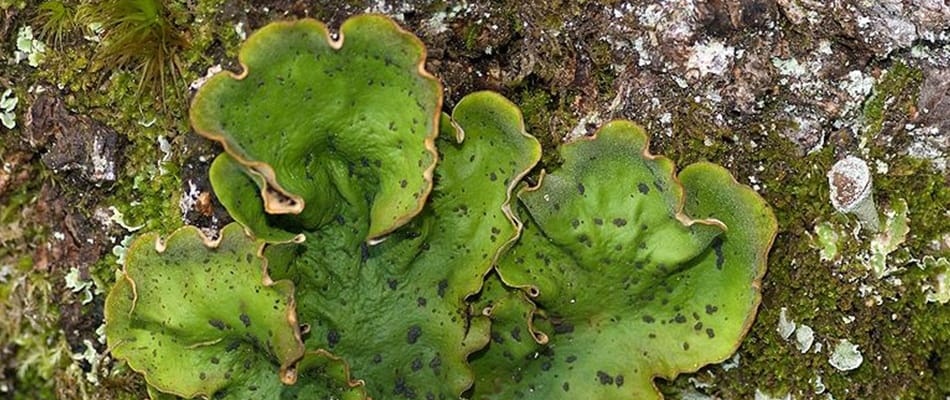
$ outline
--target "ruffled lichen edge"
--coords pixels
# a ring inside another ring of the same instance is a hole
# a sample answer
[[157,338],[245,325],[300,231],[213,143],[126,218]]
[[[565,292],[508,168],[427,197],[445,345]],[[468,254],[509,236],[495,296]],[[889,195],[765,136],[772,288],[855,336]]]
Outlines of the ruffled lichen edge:
[[[746,198],[749,204],[761,204],[766,212],[769,223],[768,230],[770,234],[766,244],[760,248],[756,258],[755,275],[751,283],[753,294],[751,309],[742,325],[738,339],[727,354],[691,368],[675,368],[665,371],[656,372],[652,375],[654,391],[661,393],[654,379],[659,378],[671,380],[680,374],[696,372],[706,365],[724,361],[737,351],[755,321],[762,298],[762,281],[767,271],[768,255],[778,234],[778,222],[774,213],[761,196],[748,186],[741,183],[724,167],[710,162],[697,162],[689,165],[678,173],[672,160],[664,155],[655,155],[650,152],[650,138],[638,124],[627,120],[613,120],[602,126],[591,135],[578,138],[566,143],[562,147],[597,139],[600,132],[608,125],[617,123],[627,124],[644,139],[640,155],[648,160],[659,161],[671,179],[680,189],[676,207],[675,218],[686,226],[696,223],[720,227],[724,232],[728,232],[728,226],[720,220],[712,218],[695,219],[686,214],[685,207],[687,192],[680,176],[702,168],[707,169],[709,174],[721,180],[740,196]],[[547,318],[545,311],[537,306],[534,300],[541,294],[540,289],[533,285],[517,285],[507,280],[501,272],[494,268],[505,285],[523,291],[531,305],[530,316],[526,322],[527,329],[537,344],[544,345],[548,343],[549,337],[546,333],[535,328],[534,323],[535,317]],[[518,194],[535,191],[541,188],[546,171],[542,170],[535,185],[523,185]],[[518,236],[511,243],[516,243],[525,225],[515,213],[511,213],[512,222],[518,227]],[[488,318],[493,314],[489,307],[482,310],[482,314]]]
[[[475,295],[481,291],[485,283],[485,278],[494,271],[495,267],[502,256],[519,240],[524,224],[518,217],[512,205],[516,199],[516,192],[523,183],[524,178],[528,176],[540,162],[542,157],[542,147],[537,138],[527,132],[522,111],[515,103],[496,92],[490,91],[480,91],[465,96],[453,110],[453,115],[460,106],[470,101],[476,101],[480,97],[487,97],[504,105],[507,110],[512,112],[517,122],[517,131],[525,138],[534,142],[531,154],[526,156],[530,161],[524,170],[515,175],[506,190],[506,197],[501,210],[515,229],[513,235],[503,244],[499,248],[492,258],[492,267],[486,270],[482,277],[477,289],[468,294],[469,297]],[[465,138],[465,132],[457,122],[447,114],[443,121],[450,123],[458,143],[463,143]]]
[[700,169],[708,169],[707,176],[713,176],[721,181],[723,185],[732,188],[733,193],[746,199],[749,204],[757,204],[762,205],[769,223],[767,229],[770,234],[764,246],[761,246],[756,256],[755,274],[751,283],[753,294],[750,310],[742,324],[736,341],[729,351],[722,356],[710,360],[693,368],[672,369],[668,371],[653,373],[653,388],[658,393],[662,393],[656,382],[656,378],[662,378],[671,381],[675,379],[677,375],[695,373],[707,365],[721,363],[736,353],[751,329],[756,319],[762,300],[762,282],[767,271],[768,257],[778,233],[778,222],[776,216],[763,197],[750,187],[739,182],[727,168],[711,162],[701,161],[687,166],[676,175],[677,182],[682,185],[682,176],[691,174]]
[[[113,297],[121,294],[117,288],[124,283],[129,284],[132,292],[131,307],[126,313],[131,316],[134,312],[138,297],[135,281],[128,275],[128,266],[134,263],[138,247],[152,245],[159,254],[164,252],[168,243],[183,237],[198,238],[207,249],[216,249],[224,239],[227,230],[236,230],[239,235],[246,235],[244,227],[235,223],[224,227],[217,238],[211,238],[195,226],[187,225],[176,230],[163,239],[158,233],[148,233],[137,238],[127,249],[128,258],[122,268],[121,275],[105,299],[104,319],[106,324],[115,318],[113,312],[120,312],[107,305],[114,304]],[[262,284],[266,287],[274,287],[283,282],[283,288],[288,300],[288,308],[286,319],[293,332],[298,345],[297,350],[286,361],[281,363],[279,377],[284,384],[293,385],[297,379],[297,365],[306,354],[299,325],[297,319],[293,285],[288,281],[273,281],[268,274],[268,262],[263,253],[267,243],[258,240],[255,256],[261,260]],[[143,366],[131,359],[123,359],[128,364],[129,368],[143,376],[148,386],[159,390]],[[210,393],[196,393],[188,394],[175,392],[162,387],[161,392],[185,398],[191,398],[199,395],[210,396]],[[112,351],[115,347],[121,344],[109,343],[108,353]],[[349,367],[346,363],[347,376],[349,379]]]
[[[675,218],[687,227],[697,224],[716,226],[725,232],[729,229],[724,223],[716,219],[694,219],[688,216],[684,211],[685,202],[686,198],[682,183],[676,173],[675,164],[672,160],[662,155],[655,155],[650,152],[650,137],[646,134],[641,126],[629,120],[617,119],[604,124],[589,136],[583,136],[561,145],[559,151],[574,145],[585,142],[595,141],[604,129],[615,124],[626,125],[633,132],[642,137],[643,141],[640,154],[646,160],[659,162],[665,173],[677,186],[680,194],[675,207]],[[499,270],[499,275],[506,286],[522,289],[526,291],[530,298],[536,298],[541,294],[540,289],[533,285],[517,285],[504,278],[503,274]],[[544,183],[544,178],[547,174],[546,170],[541,170],[536,185],[524,185],[518,192],[519,198],[522,193],[538,191]],[[510,205],[507,211],[518,229],[518,239],[524,224],[517,215],[511,210]],[[543,334],[534,337],[547,337]],[[512,243],[517,242],[517,237]]]
[[[344,46],[346,29],[364,19],[373,19],[389,24],[395,32],[414,44],[419,52],[416,72],[424,79],[433,83],[438,90],[432,121],[432,127],[424,139],[424,146],[433,159],[422,173],[427,186],[417,200],[417,207],[398,218],[388,227],[367,237],[367,241],[372,241],[388,234],[399,228],[421,212],[433,187],[433,175],[439,159],[435,141],[439,133],[442,104],[444,100],[444,88],[440,80],[425,69],[427,49],[420,39],[384,15],[372,14],[365,14],[351,17],[342,24],[336,38],[324,23],[311,18],[289,21],[281,21],[273,22],[253,33],[241,47],[238,56],[238,61],[242,69],[240,73],[224,71],[212,78],[225,77],[236,80],[244,80],[251,71],[245,60],[248,50],[254,47],[254,43],[269,32],[296,25],[303,25],[320,32],[332,49],[339,50]],[[191,125],[196,133],[221,144],[227,153],[252,173],[261,176],[265,183],[260,189],[266,212],[272,214],[300,214],[306,205],[303,198],[284,189],[276,179],[276,174],[272,166],[265,162],[249,160],[234,151],[223,133],[200,129],[194,112],[190,112],[189,117]],[[199,102],[205,92],[199,90],[192,100],[192,107]]]

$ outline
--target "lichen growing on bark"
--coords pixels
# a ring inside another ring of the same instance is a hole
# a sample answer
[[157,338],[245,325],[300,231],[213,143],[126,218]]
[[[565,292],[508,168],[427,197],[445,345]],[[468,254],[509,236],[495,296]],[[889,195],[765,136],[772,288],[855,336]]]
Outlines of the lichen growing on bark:
[[[740,349],[738,367],[711,367],[663,387],[671,398],[691,390],[725,397],[752,398],[758,388],[775,395],[814,396],[817,381],[836,398],[894,393],[906,398],[939,397],[950,391],[950,352],[947,308],[926,303],[919,284],[934,281],[933,271],[908,264],[895,282],[869,283],[862,294],[864,266],[854,262],[869,238],[850,234],[855,227],[831,211],[824,175],[840,154],[858,151],[872,162],[878,205],[885,210],[895,198],[907,198],[911,232],[902,249],[913,258],[947,256],[948,218],[942,218],[950,201],[947,173],[916,157],[939,157],[947,138],[932,129],[948,119],[938,73],[948,65],[950,50],[945,44],[946,11],[920,1],[836,9],[813,2],[731,1],[675,6],[659,0],[635,4],[596,1],[566,2],[477,1],[458,4],[360,1],[321,6],[285,1],[171,0],[171,6],[185,11],[178,23],[188,31],[192,46],[183,54],[185,82],[191,82],[215,64],[232,70],[240,36],[276,19],[313,16],[336,25],[350,15],[370,10],[399,18],[430,45],[430,69],[447,82],[447,105],[453,105],[464,93],[487,88],[499,90],[523,106],[529,130],[550,150],[592,110],[604,117],[627,117],[660,134],[653,146],[682,165],[704,159],[725,165],[743,182],[755,186],[775,208],[781,230],[763,286],[764,301],[759,320]],[[0,85],[18,93],[17,124],[34,100],[30,87],[49,82],[48,92],[63,97],[71,112],[92,116],[117,130],[130,143],[114,186],[100,192],[84,186],[64,185],[41,166],[35,149],[16,145],[23,131],[0,131],[0,201],[3,211],[3,249],[0,286],[18,300],[11,315],[25,315],[32,309],[38,317],[22,329],[6,323],[0,330],[30,337],[0,356],[0,382],[10,391],[26,396],[123,398],[119,394],[138,389],[137,399],[146,396],[141,381],[127,371],[103,372],[94,392],[83,376],[86,365],[67,356],[83,353],[82,340],[69,342],[62,330],[74,321],[89,321],[80,330],[94,340],[95,306],[76,314],[69,305],[82,299],[59,295],[65,273],[77,263],[42,255],[53,244],[65,249],[72,238],[67,230],[35,219],[50,200],[41,196],[44,183],[55,181],[71,204],[52,221],[117,205],[133,224],[168,233],[182,221],[177,201],[193,185],[197,196],[211,191],[200,175],[218,149],[187,138],[186,103],[156,105],[153,99],[135,97],[137,75],[127,70],[105,80],[87,73],[96,45],[82,37],[95,34],[77,29],[65,36],[62,48],[48,47],[40,69],[0,62]],[[714,41],[735,49],[730,69],[694,80],[682,70],[694,45]],[[774,329],[782,306],[799,322],[813,327],[823,354],[800,354],[794,344],[778,339]],[[829,342],[848,337],[867,358],[861,367],[846,374],[830,374],[826,356]],[[33,5],[25,1],[0,2],[4,54],[11,54],[18,29],[32,20]],[[822,261],[806,235],[821,221],[843,234],[837,260]],[[114,280],[114,255],[87,266],[103,288]],[[784,76],[774,69],[772,58],[796,59],[809,72],[803,77]],[[91,237],[106,254],[129,232],[95,224],[108,235]],[[159,149],[157,136],[167,137],[173,153],[168,161]],[[874,132],[876,138],[861,144],[862,132]],[[213,218],[191,209],[204,225]],[[44,259],[61,268],[41,269]],[[864,82],[872,82],[873,90],[863,92]]]

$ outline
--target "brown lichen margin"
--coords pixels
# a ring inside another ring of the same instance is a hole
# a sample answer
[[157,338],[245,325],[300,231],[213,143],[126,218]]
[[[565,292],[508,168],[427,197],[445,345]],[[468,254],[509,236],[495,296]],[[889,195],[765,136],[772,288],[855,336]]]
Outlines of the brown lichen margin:
[[[209,238],[204,232],[194,226],[187,225],[177,229],[163,240],[157,233],[148,233],[136,239],[127,250],[127,258],[121,272],[121,279],[129,283],[134,294],[128,314],[130,317],[134,311],[138,298],[135,281],[129,276],[127,268],[137,256],[134,249],[152,243],[156,252],[160,254],[166,250],[166,244],[174,237],[181,235],[189,235],[199,238],[204,246],[209,249],[216,249],[222,241],[226,230],[231,229],[240,229],[241,234],[251,238],[240,224],[232,223],[223,227],[216,239]],[[267,260],[263,253],[267,244],[262,240],[258,240],[256,255],[261,260],[262,266],[262,284],[268,287],[274,285],[278,282],[289,282],[287,320],[293,330],[299,349],[289,362],[282,364],[280,368],[279,376],[283,384],[291,385],[295,383],[297,378],[297,365],[303,358],[305,354],[305,349],[296,315],[296,303],[294,295],[295,288],[293,283],[285,280],[275,282],[269,277]],[[213,393],[199,393],[187,394],[170,391],[162,390],[153,383],[143,367],[137,366],[130,360],[123,360],[128,364],[129,368],[143,376],[148,386],[162,392],[185,398],[191,398],[201,395],[210,398]],[[111,304],[110,298],[119,293],[114,290],[122,281],[118,281],[113,287],[107,296],[105,304]],[[113,354],[114,347],[126,344],[121,341],[114,345],[110,345],[104,352]],[[110,307],[106,307],[104,311],[104,319],[106,323],[111,319]]]
[[[778,233],[778,224],[777,219],[771,207],[766,206],[765,211],[769,221],[769,230],[771,234],[766,246],[763,246],[762,252],[757,255],[761,262],[756,267],[757,272],[751,286],[754,292],[751,311],[743,322],[738,339],[730,351],[723,357],[718,358],[692,368],[685,368],[677,370],[666,371],[666,376],[662,373],[654,373],[651,378],[653,389],[660,395],[660,399],[665,398],[656,383],[656,378],[663,378],[671,382],[679,374],[693,373],[708,365],[721,363],[736,353],[750,330],[757,316],[762,298],[762,281],[767,271],[768,257]],[[730,184],[741,196],[749,198],[755,201],[765,203],[764,199],[750,187],[739,182],[732,173],[722,166],[711,162],[702,161],[687,165],[687,168],[701,167],[714,169],[730,178]]]
[[[337,40],[333,38],[326,24],[311,18],[288,21],[279,21],[271,23],[253,33],[242,45],[238,55],[238,62],[242,69],[239,74],[229,71],[221,71],[213,79],[219,76],[226,76],[236,80],[244,80],[250,71],[244,60],[246,48],[268,31],[298,24],[310,25],[322,34],[331,48],[338,50],[342,48],[347,27],[362,19],[377,19],[393,25],[395,31],[417,45],[420,52],[417,71],[421,77],[434,83],[437,89],[437,100],[432,119],[432,127],[424,139],[424,145],[432,157],[432,162],[423,173],[423,177],[427,184],[417,200],[417,207],[406,214],[395,219],[391,225],[377,233],[369,235],[366,240],[370,243],[396,230],[421,212],[433,188],[434,171],[438,163],[439,157],[435,144],[439,131],[439,121],[444,100],[444,88],[440,80],[425,69],[425,63],[427,56],[427,49],[422,41],[411,32],[403,28],[389,17],[381,14],[364,14],[348,18],[341,26]],[[198,129],[193,113],[189,113],[190,124],[196,133],[218,143],[240,164],[263,177],[265,184],[260,190],[266,212],[270,214],[299,214],[306,207],[303,198],[284,189],[277,181],[274,169],[268,163],[250,160],[235,152],[222,133],[206,131]],[[204,92],[199,89],[192,100],[192,106],[201,98]]]
[[[520,238],[523,228],[523,223],[512,209],[512,202],[515,197],[515,191],[521,185],[521,181],[535,168],[542,158],[542,150],[540,142],[532,135],[527,133],[522,111],[518,106],[503,96],[493,91],[481,91],[466,95],[466,97],[477,95],[494,97],[494,100],[503,103],[509,110],[514,112],[517,123],[518,133],[527,140],[533,141],[535,145],[531,154],[525,155],[530,161],[526,168],[514,175],[505,192],[505,200],[502,205],[501,209],[503,213],[515,229],[513,235],[501,245],[492,257],[491,266],[483,273],[477,289],[465,296],[467,298],[473,296],[482,290],[486,278],[494,269],[500,259]],[[449,119],[456,133],[456,139],[458,143],[463,143],[465,136],[464,129],[453,119]]]
[[341,357],[336,355],[325,349],[316,349],[318,350],[307,351],[304,356],[318,356],[328,358],[328,359],[342,363],[344,371],[344,377],[347,387],[352,388],[358,388],[360,393],[360,399],[371,400],[373,399],[366,394],[365,381],[361,379],[354,380],[351,375],[350,365],[346,360]]
[[643,158],[652,161],[656,161],[666,172],[669,179],[675,183],[681,190],[681,194],[677,200],[674,217],[687,227],[697,224],[717,226],[725,232],[728,228],[724,223],[716,219],[711,218],[703,219],[694,219],[685,214],[684,210],[686,197],[685,196],[685,190],[676,172],[675,163],[670,159],[662,155],[655,155],[650,152],[650,137],[642,126],[631,121],[622,119],[617,119],[609,122],[601,127],[590,136],[583,136],[562,145],[562,147],[568,147],[586,141],[593,141],[597,139],[602,130],[608,126],[618,124],[623,125],[631,132],[644,138],[641,154]]
[[[505,192],[505,200],[500,209],[515,229],[513,235],[498,248],[492,258],[489,267],[482,273],[477,286],[469,293],[465,294],[464,299],[468,299],[482,291],[487,277],[494,269],[502,255],[520,238],[523,227],[522,223],[514,213],[511,206],[515,191],[519,186],[523,178],[529,174],[541,160],[542,152],[541,144],[534,136],[527,133],[522,112],[518,106],[497,92],[489,91],[481,91],[466,95],[453,110],[453,115],[461,103],[471,96],[491,96],[494,100],[503,104],[509,111],[513,111],[514,117],[517,122],[518,133],[525,139],[533,141],[533,152],[528,156],[530,161],[523,170],[514,175]],[[491,311],[489,307],[477,312],[470,312],[469,324],[464,342],[466,350],[463,361],[468,365],[468,357],[486,347],[490,341],[491,317]],[[465,139],[465,132],[452,116],[446,115],[451,126],[455,133],[455,141],[461,145]],[[469,370],[469,382],[463,393],[471,388],[475,382],[474,372]],[[479,337],[473,337],[470,333],[484,330],[486,334]]]

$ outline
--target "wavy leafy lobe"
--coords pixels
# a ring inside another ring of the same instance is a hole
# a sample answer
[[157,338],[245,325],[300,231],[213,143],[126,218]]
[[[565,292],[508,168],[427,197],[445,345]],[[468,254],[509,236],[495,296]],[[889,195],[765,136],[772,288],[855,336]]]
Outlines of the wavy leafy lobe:
[[195,227],[183,227],[162,243],[154,233],[140,237],[130,246],[124,278],[117,282],[106,300],[106,333],[112,353],[117,359],[126,360],[133,369],[144,373],[151,387],[187,398],[225,393],[248,399],[252,393],[273,393],[280,390],[284,383],[293,383],[296,379],[295,365],[304,352],[294,310],[293,287],[289,281],[271,282],[261,255],[263,243],[249,239],[238,224],[231,224],[224,228],[220,242],[210,242]]
[[[306,239],[300,245],[272,246],[267,252],[275,277],[291,279],[297,284],[301,322],[311,324],[307,348],[328,350],[343,357],[351,364],[354,375],[366,382],[368,391],[374,398],[458,397],[474,380],[465,358],[483,346],[488,336],[487,320],[470,311],[465,298],[479,291],[483,279],[498,255],[517,235],[507,207],[515,184],[540,159],[540,144],[525,133],[518,109],[496,93],[471,94],[458,104],[451,119],[444,119],[440,148],[443,161],[436,170],[437,185],[425,210],[410,223],[372,246],[363,241],[370,217],[359,206],[342,210],[319,229],[302,231]],[[229,186],[218,194],[231,213],[240,221],[251,221],[250,230],[264,232],[295,225],[292,221],[266,216],[259,201],[256,209],[236,199],[246,199],[255,188],[250,174],[243,184],[234,184],[239,175],[211,175],[214,187]],[[243,186],[244,195],[231,190]]]
[[226,73],[213,76],[196,95],[190,113],[193,126],[197,132],[222,143],[230,155],[262,178],[267,184],[261,188],[267,211],[276,214],[297,214],[298,229],[314,229],[332,220],[345,207],[362,207],[371,218],[367,237],[373,239],[395,230],[419,212],[432,186],[432,171],[437,159],[434,147],[442,98],[441,84],[423,69],[425,51],[418,39],[385,17],[366,15],[348,19],[342,26],[336,41],[324,25],[313,20],[273,23],[254,33],[241,48],[240,60],[245,69],[240,75]]
[[513,363],[488,362],[474,365],[488,383],[475,389],[475,398],[561,398],[581,394],[587,398],[639,399],[660,397],[653,385],[654,376],[671,377],[729,357],[748,328],[759,300],[758,282],[764,270],[766,254],[776,230],[775,220],[762,200],[749,189],[736,183],[724,169],[707,164],[692,165],[675,178],[671,161],[648,154],[646,135],[635,125],[620,120],[602,128],[595,139],[566,144],[562,149],[564,164],[535,187],[520,193],[525,229],[521,240],[501,261],[497,269],[505,282],[516,287],[529,288],[539,308],[530,324],[538,324],[540,344],[533,348],[494,343],[488,351],[511,354]]

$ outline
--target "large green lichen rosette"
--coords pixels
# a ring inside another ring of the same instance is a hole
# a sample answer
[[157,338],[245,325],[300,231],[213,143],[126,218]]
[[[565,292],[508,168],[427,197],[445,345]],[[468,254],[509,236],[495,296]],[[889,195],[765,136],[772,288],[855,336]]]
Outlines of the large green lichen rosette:
[[245,236],[242,226],[231,224],[224,228],[218,241],[210,241],[194,227],[181,228],[162,241],[154,234],[141,235],[129,248],[125,270],[105,302],[105,330],[111,352],[116,359],[127,361],[131,368],[143,374],[150,386],[159,391],[185,397],[271,398],[297,379],[297,362],[305,355],[294,308],[293,285],[288,281],[273,282],[267,274],[266,264],[261,255],[264,243]]
[[[532,295],[537,311],[523,301],[506,300],[492,311],[498,315],[534,314],[520,326],[534,331],[533,335],[520,334],[521,341],[513,340],[511,322],[495,323],[492,336],[499,338],[473,364],[479,377],[473,396],[478,399],[538,398],[646,399],[661,398],[652,381],[657,376],[669,378],[731,356],[749,327],[759,302],[759,282],[764,272],[766,256],[777,229],[774,217],[762,199],[750,189],[735,182],[726,170],[708,163],[692,164],[675,177],[672,161],[648,154],[647,137],[639,126],[619,120],[604,126],[595,136],[561,146],[562,165],[543,178],[539,185],[520,192],[520,214],[526,225],[519,241],[501,260],[497,269],[503,281]],[[523,337],[536,338],[536,343],[525,345]]]
[[[525,133],[519,109],[499,95],[482,91],[460,100],[451,117],[443,116],[442,133],[438,142],[441,160],[435,172],[436,185],[423,212],[406,225],[377,242],[364,241],[372,217],[361,207],[340,208],[328,224],[300,232],[302,243],[271,246],[266,253],[274,277],[294,280],[300,321],[309,325],[306,348],[326,350],[349,362],[353,376],[365,382],[368,394],[374,398],[457,398],[475,379],[467,362],[468,355],[484,346],[488,339],[488,320],[466,302],[466,298],[479,291],[498,254],[512,243],[518,232],[508,209],[515,185],[540,159],[540,143]],[[252,173],[242,173],[240,164],[229,158],[219,158],[212,169],[211,180],[222,203],[236,219],[248,222],[249,230],[279,237],[294,221],[267,215],[261,199],[253,200],[261,181]],[[312,203],[308,206],[331,207]]]
[[239,58],[244,70],[241,74],[224,73],[214,76],[198,91],[190,109],[191,122],[196,132],[222,143],[229,155],[265,184],[260,188],[268,214],[294,214],[295,230],[318,228],[354,206],[371,218],[366,238],[375,239],[394,230],[420,211],[432,186],[432,173],[437,158],[433,142],[438,131],[442,92],[440,83],[423,69],[425,50],[420,40],[383,16],[365,15],[351,18],[341,25],[338,37],[333,37],[327,27],[313,19],[272,23],[252,34],[241,48]]

